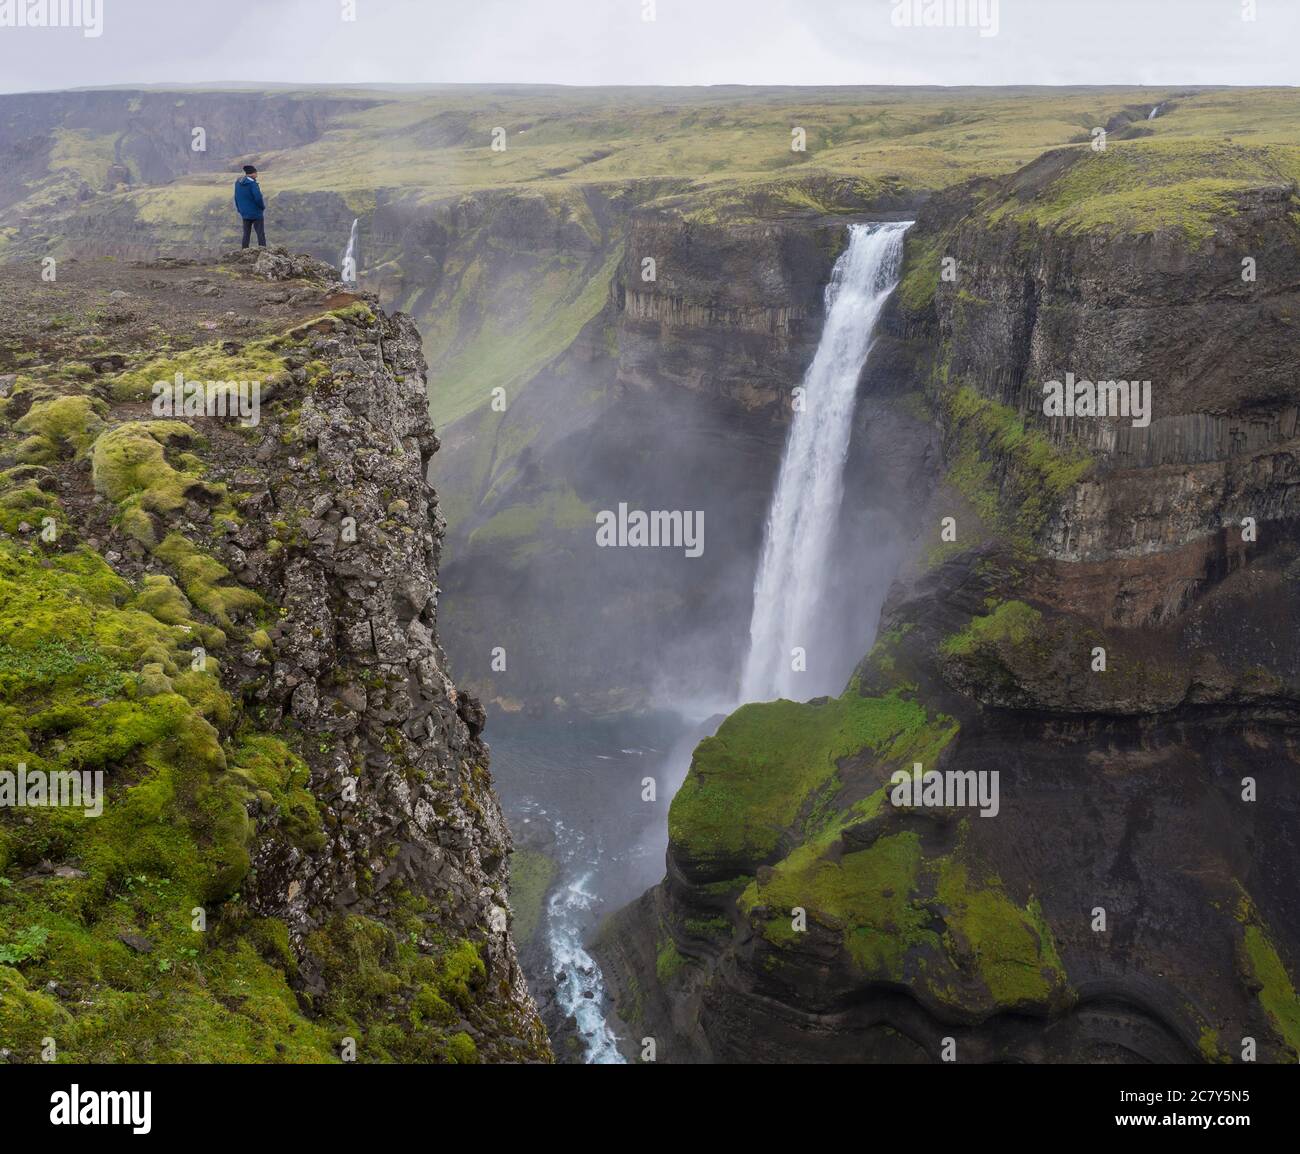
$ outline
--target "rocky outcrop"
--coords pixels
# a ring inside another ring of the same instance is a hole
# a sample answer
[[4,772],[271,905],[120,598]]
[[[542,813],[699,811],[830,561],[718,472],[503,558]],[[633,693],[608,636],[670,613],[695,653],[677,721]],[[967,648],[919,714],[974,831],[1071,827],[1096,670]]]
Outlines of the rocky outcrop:
[[[115,637],[92,688],[75,677],[33,713],[21,680],[5,682],[17,755],[45,767],[92,762],[108,769],[106,822],[76,827],[56,846],[45,817],[28,828],[5,815],[0,825],[0,863],[12,877],[49,855],[78,871],[74,915],[9,981],[0,1019],[11,1055],[34,1061],[27,1042],[48,1030],[70,1055],[119,1058],[178,1053],[193,1059],[476,1061],[548,1060],[549,1046],[514,953],[508,885],[511,841],[490,782],[482,706],[452,683],[438,639],[437,571],[444,525],[425,475],[437,444],[427,413],[424,359],[416,326],[343,287],[330,267],[280,250],[248,250],[215,263],[173,262],[124,270],[79,264],[57,296],[80,321],[25,340],[43,359],[39,377],[25,364],[6,394],[3,507],[5,581],[44,566],[74,604],[102,596],[100,633]],[[101,1032],[82,1009],[106,999],[129,1014],[137,986],[104,933],[126,918],[169,960],[149,995],[166,1028]],[[259,390],[243,423],[195,409],[161,413],[146,401],[174,376]],[[39,662],[20,654],[78,644],[53,620],[18,638],[2,660],[39,677]],[[50,887],[21,881],[5,916],[51,926]],[[116,350],[78,384],[70,350],[97,345],[109,330]],[[94,755],[87,752],[94,707],[116,713],[114,737]],[[25,281],[8,277],[7,306],[22,305]],[[65,739],[49,744],[46,718],[53,707]],[[37,540],[43,506],[58,531]],[[207,927],[190,928],[190,906],[204,909]],[[31,995],[49,976],[57,997]],[[176,343],[159,354],[160,331]],[[149,727],[162,709],[169,727]]]

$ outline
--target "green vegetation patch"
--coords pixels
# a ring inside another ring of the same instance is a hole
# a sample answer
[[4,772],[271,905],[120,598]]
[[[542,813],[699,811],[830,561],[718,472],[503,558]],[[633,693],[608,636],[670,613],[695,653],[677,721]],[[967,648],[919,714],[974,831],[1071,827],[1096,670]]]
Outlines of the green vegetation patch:
[[1237,912],[1244,929],[1240,953],[1243,971],[1258,987],[1258,997],[1275,1031],[1295,1057],[1300,1057],[1300,1001],[1293,981],[1249,898],[1243,895]]
[[1040,907],[1032,899],[1025,908],[1015,905],[995,875],[976,880],[962,850],[929,859],[916,832],[881,833],[869,847],[846,852],[837,829],[797,848],[762,880],[753,882],[740,899],[740,908],[751,915],[764,938],[778,948],[797,946],[806,932],[793,929],[792,914],[797,907],[805,910],[809,923],[838,935],[861,975],[870,981],[913,984],[938,1003],[986,1014],[1001,1009],[1047,1008],[1068,997],[1066,975]]
[[[242,908],[236,890],[248,872],[255,822],[271,826],[299,845],[319,844],[321,832],[301,763],[274,737],[226,743],[218,726],[229,725],[232,711],[211,657],[202,671],[191,668],[192,627],[182,622],[184,602],[155,581],[139,594],[87,549],[48,556],[0,541],[0,742],[5,770],[103,773],[102,812],[88,815],[96,806],[4,808],[0,815],[0,1035],[21,1061],[39,1060],[43,1037],[54,1037],[60,1061],[320,1061],[334,1055],[328,1032],[303,1017],[282,964],[267,962],[248,941],[229,933]],[[194,929],[194,910],[206,911],[207,929]]]
[[521,948],[533,940],[539,926],[546,895],[554,881],[558,866],[553,858],[536,850],[521,849],[515,851],[511,858],[511,875],[510,898],[514,913],[513,931],[516,942]]
[[839,698],[801,704],[785,700],[745,705],[730,716],[713,736],[702,741],[695,751],[690,772],[669,809],[669,834],[676,853],[699,864],[758,863],[770,857],[809,799],[835,776],[839,760],[867,751],[886,761],[932,761],[956,733],[957,724],[944,716],[931,717],[920,704],[894,691],[883,697],[864,697],[851,689]]
[[[200,461],[191,453],[180,451],[199,441],[192,428],[184,422],[161,420],[126,423],[100,435],[91,451],[92,475],[96,489],[117,505],[120,527],[177,572],[186,597],[193,605],[216,620],[222,631],[232,630],[236,618],[262,610],[264,603],[259,594],[236,583],[228,570],[209,553],[179,532],[168,532],[160,542],[158,526],[193,500],[212,507],[214,518],[234,521],[236,516],[225,486],[210,484],[202,478]],[[155,588],[146,591],[150,596],[170,598],[174,613],[177,603],[173,593]]]
[[948,446],[948,483],[967,499],[986,528],[1003,532],[1017,549],[1032,551],[1035,540],[1066,493],[1089,473],[1093,461],[1083,450],[1058,448],[1045,434],[1028,427],[1016,410],[983,396],[966,384],[945,394],[944,407]]
[[83,457],[103,428],[102,416],[107,411],[103,402],[86,396],[68,395],[34,403],[25,416],[14,424],[16,431],[29,435],[19,447],[17,454],[19,461],[49,465],[67,456]]
[[1217,220],[1235,215],[1238,195],[1250,189],[1268,185],[1293,187],[1300,174],[1300,150],[1294,147],[1245,146],[1224,141],[1147,139],[1142,141],[1110,142],[1105,152],[1081,151],[1078,160],[1029,203],[1011,199],[991,211],[993,220],[1008,217],[1046,229],[1065,232],[1098,232],[1110,235],[1147,235],[1159,232],[1174,232],[1190,245],[1199,245],[1214,238]]
[[109,384],[113,397],[120,401],[140,401],[153,399],[155,383],[163,382],[172,389],[178,373],[185,382],[259,382],[264,384],[285,370],[284,360],[277,348],[283,338],[277,336],[250,342],[235,351],[228,351],[228,343],[211,342],[188,349],[163,354],[111,378]]
[[330,1020],[338,1033],[356,1038],[360,1060],[470,1064],[478,1061],[477,1047],[467,1033],[455,1027],[484,991],[487,970],[477,946],[466,939],[441,939],[428,948],[418,938],[430,928],[419,918],[420,899],[409,897],[409,930],[406,936],[371,918],[341,914],[307,937],[306,948],[320,966],[325,989],[313,1006]]
[[1023,644],[1035,636],[1042,619],[1041,613],[1023,602],[1008,601],[1000,603],[989,615],[973,618],[962,631],[945,639],[940,646],[942,653],[953,656],[967,655],[982,645]]
[[573,489],[567,486],[562,490],[547,492],[530,504],[512,505],[502,509],[471,533],[469,540],[471,546],[503,545],[510,548],[512,560],[522,560],[539,548],[546,533],[553,530],[566,533],[588,527],[595,531],[595,511],[580,499]]

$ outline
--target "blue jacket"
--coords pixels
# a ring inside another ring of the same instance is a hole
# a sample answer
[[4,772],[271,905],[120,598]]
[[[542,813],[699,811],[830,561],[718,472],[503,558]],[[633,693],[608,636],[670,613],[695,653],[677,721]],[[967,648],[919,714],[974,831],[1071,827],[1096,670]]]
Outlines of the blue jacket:
[[247,176],[243,176],[236,181],[234,187],[234,202],[237,211],[242,218],[248,220],[262,219],[264,215],[265,202],[258,183]]

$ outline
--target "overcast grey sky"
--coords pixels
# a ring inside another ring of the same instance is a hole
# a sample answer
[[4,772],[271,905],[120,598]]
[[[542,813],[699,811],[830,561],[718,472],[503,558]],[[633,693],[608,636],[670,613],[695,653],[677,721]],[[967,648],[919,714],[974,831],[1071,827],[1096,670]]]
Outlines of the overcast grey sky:
[[[255,0],[0,0],[0,90],[9,92],[117,84],[239,81],[304,83],[431,82],[510,82],[588,84],[1226,84],[1293,84],[1300,78],[1300,0],[1255,0],[1255,20],[1242,19],[1250,0],[997,0],[997,35],[982,35],[976,27],[897,27],[891,17],[900,0]],[[87,38],[79,28],[14,27],[13,9],[61,3],[102,7],[102,36]],[[348,2],[355,4],[356,20],[343,19]],[[922,9],[945,0],[919,0]],[[946,0],[965,9],[971,0]],[[642,18],[653,2],[654,20]]]

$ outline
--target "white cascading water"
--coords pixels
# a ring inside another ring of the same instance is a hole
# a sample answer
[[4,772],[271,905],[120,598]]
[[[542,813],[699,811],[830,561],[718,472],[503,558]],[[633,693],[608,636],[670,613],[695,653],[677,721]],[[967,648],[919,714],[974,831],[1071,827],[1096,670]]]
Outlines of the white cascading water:
[[344,283],[355,285],[357,281],[357,270],[356,261],[358,226],[359,220],[354,219],[351,227],[349,240],[342,261],[341,278]]
[[806,699],[824,691],[820,679],[792,669],[792,649],[804,647],[812,664],[820,597],[825,584],[843,492],[843,474],[855,406],[858,379],[871,347],[878,317],[899,276],[905,234],[912,222],[851,225],[848,247],[835,264],[826,293],[826,319],[820,343],[803,382],[803,406],[794,413],[765,530],[765,538],[755,584],[749,650],[741,680],[741,702],[779,698]]

